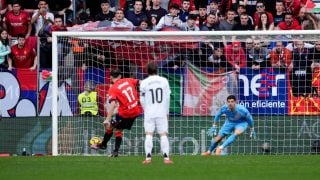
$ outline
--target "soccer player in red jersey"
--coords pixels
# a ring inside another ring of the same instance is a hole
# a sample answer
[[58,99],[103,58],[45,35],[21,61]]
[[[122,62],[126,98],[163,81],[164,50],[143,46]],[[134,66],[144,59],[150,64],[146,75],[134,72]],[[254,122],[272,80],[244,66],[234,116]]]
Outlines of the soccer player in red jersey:
[[[138,93],[136,88],[139,86],[139,80],[131,78],[122,78],[121,72],[117,69],[111,71],[111,80],[113,84],[109,89],[108,93],[109,97],[107,103],[110,103],[110,106],[108,110],[108,114],[104,122],[106,129],[102,143],[97,145],[92,145],[91,148],[96,149],[106,149],[107,142],[109,141],[113,134],[113,130],[116,129],[115,134],[116,138],[115,143],[115,148],[110,157],[117,157],[120,146],[122,142],[122,133],[124,128],[130,130],[135,120],[142,112],[142,107],[140,106]],[[118,103],[118,111],[113,120],[112,117],[117,106]]]
[[37,58],[35,49],[29,46],[25,43],[26,39],[24,34],[20,34],[17,36],[18,44],[12,46],[11,49],[11,55],[8,59],[8,66],[9,64],[8,70],[12,70],[13,66],[15,68],[28,68],[31,70],[35,70],[37,66]]
[[3,20],[3,28],[7,30],[10,36],[15,37],[17,37],[18,34],[25,34],[27,39],[30,36],[32,28],[31,21],[31,19],[28,13],[24,11],[21,10],[21,6],[19,2],[18,1],[14,1],[16,2],[12,3],[12,10],[8,12],[5,16]]

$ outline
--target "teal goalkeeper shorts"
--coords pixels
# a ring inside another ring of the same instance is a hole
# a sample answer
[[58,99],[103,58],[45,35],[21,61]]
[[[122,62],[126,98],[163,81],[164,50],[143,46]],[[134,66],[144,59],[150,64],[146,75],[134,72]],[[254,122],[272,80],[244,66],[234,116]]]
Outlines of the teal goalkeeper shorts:
[[245,121],[241,122],[234,122],[226,121],[222,127],[221,128],[218,135],[223,137],[224,136],[231,134],[235,129],[242,129],[244,133],[248,126],[248,122]]

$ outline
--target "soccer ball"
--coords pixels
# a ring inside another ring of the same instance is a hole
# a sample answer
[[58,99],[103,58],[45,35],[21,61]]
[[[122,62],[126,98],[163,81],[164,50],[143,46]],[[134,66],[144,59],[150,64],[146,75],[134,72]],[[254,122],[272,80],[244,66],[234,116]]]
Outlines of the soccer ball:
[[271,147],[270,143],[266,142],[264,142],[261,146],[262,152],[266,153],[270,153],[271,149]]
[[102,142],[102,139],[100,137],[96,136],[95,136],[91,138],[89,142],[90,145],[99,144],[103,143]]

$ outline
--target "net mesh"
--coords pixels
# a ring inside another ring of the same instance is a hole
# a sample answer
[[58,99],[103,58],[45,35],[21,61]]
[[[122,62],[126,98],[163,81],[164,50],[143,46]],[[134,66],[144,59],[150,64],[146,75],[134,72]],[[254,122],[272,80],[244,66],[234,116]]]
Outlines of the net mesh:
[[[154,61],[158,64],[160,75],[166,77],[169,81],[172,92],[170,106],[169,131],[170,151],[174,154],[190,154],[195,155],[207,150],[212,138],[207,136],[207,129],[211,127],[214,115],[222,105],[226,104],[226,97],[231,94],[236,95],[239,103],[247,107],[253,116],[258,139],[254,140],[249,138],[249,132],[244,132],[227,150],[228,154],[307,154],[312,153],[312,143],[319,138],[319,75],[320,47],[317,38],[320,34],[300,35],[259,34],[251,35],[238,35],[225,33],[224,37],[220,34],[206,35],[163,36],[131,35],[90,37],[92,36],[58,36],[57,46],[52,49],[58,52],[58,145],[58,154],[81,154],[94,155],[109,154],[114,147],[114,137],[108,144],[107,151],[97,151],[89,148],[89,139],[97,135],[102,137],[104,133],[103,121],[106,114],[105,109],[108,89],[110,85],[110,70],[117,68],[121,70],[123,77],[133,77],[141,80],[146,77],[145,65],[149,62]],[[123,142],[119,154],[128,155],[144,155],[144,139],[143,118],[139,116],[130,131],[125,130]],[[93,81],[95,86],[92,90],[97,93],[98,114],[91,116],[81,114],[80,103],[78,96],[86,90],[85,85],[87,81]],[[155,135],[153,153],[160,153],[159,137]],[[219,128],[223,123],[225,118],[221,118]]]

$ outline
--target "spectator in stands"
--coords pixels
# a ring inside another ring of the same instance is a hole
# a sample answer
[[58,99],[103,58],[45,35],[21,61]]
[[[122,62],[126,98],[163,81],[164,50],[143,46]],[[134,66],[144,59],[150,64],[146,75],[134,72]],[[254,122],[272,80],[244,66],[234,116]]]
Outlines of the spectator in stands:
[[311,54],[313,55],[313,63],[311,65],[312,70],[313,74],[312,83],[312,92],[313,96],[320,96],[319,91],[320,85],[319,87],[320,71],[320,40],[319,40],[315,42],[315,46],[314,49],[311,50]]
[[[298,47],[294,44],[299,41],[291,41],[293,42],[289,42],[286,46],[286,48],[290,50],[291,52]],[[306,42],[304,42],[304,48],[309,48],[307,49],[312,48],[315,46],[313,44]]]
[[247,14],[248,18],[248,23],[252,25],[254,28],[253,24],[254,24],[253,18],[246,13],[246,9],[245,6],[241,5],[238,5],[236,13],[235,20],[237,24],[241,23],[241,19],[239,18],[241,18],[241,14]]
[[[133,11],[134,11],[135,0],[119,0],[120,8],[124,10],[124,12]],[[146,1],[148,0],[142,0],[143,7],[146,7]],[[143,10],[145,10],[144,8]]]
[[[58,54],[58,64],[63,66],[64,64],[64,58],[68,53],[70,49],[69,50],[69,46],[68,39],[62,39],[64,40],[59,40],[57,46],[59,47],[57,48]],[[54,20],[54,24],[50,27],[50,32],[49,30],[48,34],[50,37],[47,38],[47,42],[50,43],[52,42],[51,36],[54,31],[67,31],[67,30],[63,23],[63,17],[58,15],[56,15]]]
[[315,71],[319,71],[320,69],[320,40],[317,40],[314,45],[315,45],[313,49],[312,48],[311,53],[313,56],[313,62],[311,67],[312,67],[313,72]]
[[274,44],[276,44],[276,47],[271,50],[270,54],[270,58],[271,66],[274,68],[286,69],[289,68],[290,65],[292,60],[292,53],[289,49],[285,48],[283,43],[282,41],[278,41]]
[[[101,1],[99,0],[77,0],[79,1],[83,1],[78,4],[80,4],[78,9],[76,9],[76,14],[79,14],[83,12],[87,13],[90,19],[94,20],[96,15],[100,13],[101,11]],[[110,8],[110,2],[109,4],[109,10]]]
[[189,15],[190,1],[191,0],[182,0],[182,6],[181,4],[182,8],[181,7],[180,12],[178,14],[180,20],[184,23],[187,21]]
[[170,7],[169,12],[170,13],[162,17],[158,23],[155,28],[155,30],[160,30],[164,27],[177,27],[177,28],[181,27],[182,23],[178,16],[179,9],[179,5],[175,4],[172,4]]
[[147,19],[142,19],[139,26],[135,28],[135,31],[150,31],[152,29],[150,23]]
[[[169,6],[168,6],[170,10],[170,7],[174,4],[181,5],[181,1],[183,0],[170,0],[169,2]],[[194,11],[195,9],[195,7],[194,0],[189,0],[190,2],[189,11]]]
[[284,21],[285,13],[284,9],[285,11],[284,5],[282,0],[277,0],[275,6],[276,11],[274,15],[274,26],[276,27],[280,22]]
[[216,70],[222,70],[222,72],[232,71],[233,69],[233,65],[228,62],[225,56],[223,50],[224,52],[223,46],[218,46],[220,47],[214,47],[214,50],[212,55],[208,57],[208,59],[206,67],[213,67],[215,71]]
[[46,0],[39,0],[38,4],[38,8],[40,8],[34,12],[32,16],[31,23],[32,24],[34,24],[36,33],[37,36],[39,31],[41,28],[45,28],[43,26],[47,25],[48,23],[47,21],[51,21],[49,23],[53,23],[54,19],[54,17],[53,13],[49,12],[48,4],[47,4]]
[[196,26],[197,15],[193,14],[189,14],[187,22],[183,23],[182,23],[181,27],[180,27],[182,31],[198,31],[200,30],[198,26]]
[[246,13],[250,16],[248,17],[253,17],[256,10],[256,8],[257,0],[243,0],[241,4],[241,0],[239,3],[240,4],[244,6],[245,6],[246,10]]
[[132,11],[127,11],[125,16],[127,19],[127,20],[131,21],[134,26],[139,26],[140,22],[142,19],[146,19],[147,17],[145,13],[145,12],[142,11],[143,7],[142,0],[136,0],[134,4],[134,10]]
[[211,13],[207,15],[207,22],[201,27],[201,31],[214,31],[219,30],[219,22],[216,15]]
[[147,17],[151,23],[152,20],[154,22],[151,24],[156,25],[158,23],[161,18],[167,14],[167,9],[166,11],[167,7],[166,6],[166,9],[165,9],[160,6],[163,0],[152,0],[152,7],[148,10],[147,11]]
[[134,25],[128,20],[124,17],[124,13],[122,9],[117,9],[115,13],[115,16],[111,24],[111,27],[124,28],[129,30],[133,30]]
[[259,23],[255,26],[255,30],[263,30],[261,31],[273,30],[274,28],[274,26],[272,22],[270,25],[270,20],[268,19],[269,17],[267,13],[266,12],[262,12],[261,14],[260,12],[260,16]]
[[90,51],[87,54],[87,59],[86,59],[83,61],[85,69],[88,67],[93,67],[103,69],[107,67],[110,67],[111,63],[113,65],[117,64],[112,56],[112,52],[109,51],[104,48],[102,44],[100,45],[93,45],[89,43],[88,46],[90,47],[86,48]]
[[285,16],[285,20],[279,23],[277,27],[277,29],[282,30],[301,30],[301,27],[299,23],[296,19],[294,19],[292,14],[290,13],[286,13]]
[[285,12],[287,13],[291,13],[293,16],[294,17],[298,16],[301,6],[302,8],[300,0],[283,0],[285,8]]
[[262,68],[268,67],[270,66],[269,63],[270,59],[269,50],[266,48],[261,46],[261,41],[256,39],[257,40],[253,40],[253,50],[252,48],[249,52],[249,58],[247,62],[247,66],[250,67],[255,70],[258,70]]
[[199,25],[200,29],[206,22],[207,18],[207,7],[204,5],[199,5],[198,11],[199,15],[198,14],[199,18]]
[[78,14],[76,20],[75,25],[79,25],[84,24],[90,21],[93,21],[89,18],[91,18],[89,14],[87,12],[83,11],[82,12]]
[[311,94],[312,75],[311,65],[313,62],[313,56],[311,52],[311,49],[307,48],[305,48],[304,44],[306,43],[302,42],[304,41],[298,40],[294,43],[296,47],[293,51],[293,57],[291,65],[290,64],[292,70],[291,73],[291,84],[292,92],[294,96],[301,96],[305,97]]
[[51,31],[51,27],[53,24],[53,20],[52,22],[49,18],[48,20],[45,20],[38,31],[38,35],[40,42],[40,55],[39,60],[40,64],[40,68],[52,68],[52,50],[51,35],[52,37]]
[[31,21],[29,14],[26,12],[21,10],[21,6],[19,2],[18,1],[14,1],[12,4],[12,10],[8,12],[5,16],[3,20],[3,28],[7,30],[10,36],[15,37],[19,36],[17,35],[20,34],[25,34],[27,39],[30,36],[32,28]]
[[[74,17],[73,16],[73,12],[71,4],[71,0],[47,0],[48,5],[49,3],[50,10],[54,15],[58,15],[63,16],[66,22],[66,25],[69,26],[73,25],[73,21]],[[90,3],[93,4],[91,1],[89,4],[90,6]],[[93,12],[92,9],[91,12]],[[99,8],[98,6],[97,8]]]
[[115,15],[115,13],[111,11],[110,10],[110,4],[109,0],[101,0],[100,3],[101,12],[96,15],[95,17],[95,21],[103,21],[105,20],[112,21]]
[[78,102],[80,106],[80,115],[83,116],[97,116],[98,114],[98,98],[96,90],[96,87],[94,82],[90,80],[89,80],[85,82],[84,88],[84,92],[83,92],[78,95]]
[[[52,32],[55,31],[66,31],[66,27],[63,24],[63,19],[62,17],[57,15],[54,19],[54,22],[49,21],[51,20],[45,21],[45,23],[39,31],[38,36],[40,39],[40,55],[39,60],[40,68],[52,68]],[[60,66],[62,63],[62,59],[66,54],[66,52],[68,48],[66,46],[66,42],[64,42],[58,41],[58,49],[57,47],[58,53],[58,61]]]
[[245,53],[242,47],[241,48],[241,44],[239,41],[235,41],[231,44],[226,46],[225,49],[225,53],[227,61],[232,65],[234,69],[238,72],[241,70],[239,69],[247,66],[247,65]]
[[251,38],[247,38],[244,46],[244,50],[246,55],[246,59],[249,59],[249,53],[253,48],[253,39]]
[[168,9],[170,0],[146,0],[146,9],[149,10],[150,10],[156,1],[160,1],[160,7],[167,11]]
[[216,0],[211,0],[209,4],[209,8],[207,10],[207,14],[211,13],[216,15],[217,16],[220,12],[218,4],[218,1]]
[[246,13],[242,13],[240,16],[240,23],[238,23],[234,25],[232,30],[241,31],[255,30],[254,29],[254,28],[251,22],[250,23],[249,17]]
[[228,10],[227,13],[227,18],[219,23],[219,30],[221,31],[225,31],[232,30],[234,26],[236,23],[234,19],[235,15],[235,11],[231,10]]
[[218,22],[221,22],[225,20],[226,19],[225,14],[221,13],[218,13],[218,17],[217,15],[218,19]]
[[0,31],[0,68],[8,68],[8,54],[10,54],[11,50],[10,44],[9,43],[8,34],[6,30],[2,29]]
[[312,13],[306,12],[306,8],[304,7],[303,6],[300,10],[298,17],[296,17],[296,18],[301,26],[301,29],[304,30],[313,30],[320,29],[320,24],[319,19],[316,15]]
[[31,70],[35,70],[37,66],[37,58],[35,49],[27,46],[26,42],[25,44],[26,36],[23,34],[18,34],[17,36],[18,44],[13,45],[11,48],[11,55],[8,59],[8,70],[10,70],[10,71],[14,68],[28,68]]
[[260,15],[265,12],[267,13],[268,18],[268,22],[271,26],[274,22],[273,15],[269,12],[265,11],[265,6],[263,1],[257,1],[257,3],[256,7],[257,11],[255,12],[253,17],[254,19],[254,24],[255,26],[259,24],[260,20]]

